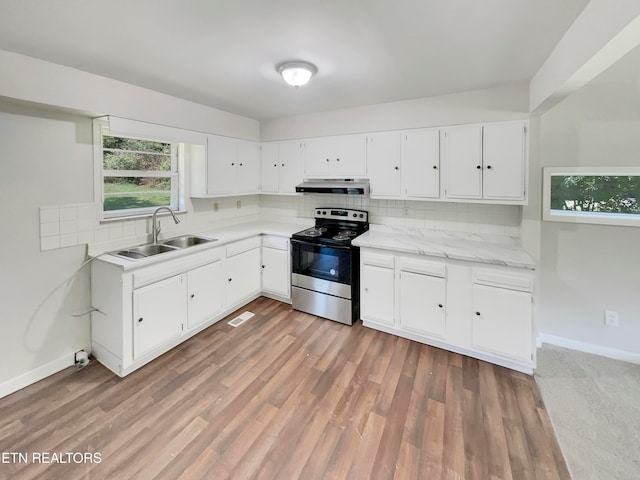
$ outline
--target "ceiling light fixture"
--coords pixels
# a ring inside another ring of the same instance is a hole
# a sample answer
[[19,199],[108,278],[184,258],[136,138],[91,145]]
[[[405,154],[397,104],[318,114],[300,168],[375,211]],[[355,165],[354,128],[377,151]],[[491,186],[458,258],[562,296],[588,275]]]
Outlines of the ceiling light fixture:
[[297,87],[305,85],[309,82],[313,75],[317,74],[317,67],[310,63],[302,61],[283,62],[277,66],[276,69],[283,78],[287,84]]

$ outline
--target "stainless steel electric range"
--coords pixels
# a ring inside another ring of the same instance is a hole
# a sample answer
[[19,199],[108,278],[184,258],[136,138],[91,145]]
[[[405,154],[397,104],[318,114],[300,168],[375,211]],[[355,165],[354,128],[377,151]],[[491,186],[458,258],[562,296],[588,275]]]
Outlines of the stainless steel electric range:
[[292,265],[292,305],[295,309],[350,325],[359,319],[359,248],[352,245],[352,240],[369,229],[368,216],[367,211],[333,208],[316,208],[315,213],[315,227],[293,234],[291,239]]

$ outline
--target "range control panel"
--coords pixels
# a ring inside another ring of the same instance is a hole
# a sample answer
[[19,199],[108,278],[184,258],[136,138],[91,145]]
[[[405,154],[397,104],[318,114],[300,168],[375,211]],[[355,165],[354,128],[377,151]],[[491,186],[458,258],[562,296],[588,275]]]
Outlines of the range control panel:
[[346,220],[367,223],[368,221],[368,212],[366,211],[346,209],[340,209],[328,207],[326,208],[316,208],[315,219],[325,219]]

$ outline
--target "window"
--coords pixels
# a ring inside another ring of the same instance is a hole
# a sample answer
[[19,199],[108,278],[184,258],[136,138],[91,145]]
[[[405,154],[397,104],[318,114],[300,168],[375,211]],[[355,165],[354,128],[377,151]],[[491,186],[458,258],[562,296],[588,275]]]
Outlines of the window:
[[544,168],[543,220],[615,225],[640,226],[640,167],[618,168],[598,167],[594,168]]
[[111,135],[108,130],[108,124],[97,119],[95,132],[96,168],[100,173],[100,179],[96,178],[97,201],[102,207],[102,219],[118,218],[150,214],[157,207],[166,206],[174,210],[179,209],[178,144],[121,135]]

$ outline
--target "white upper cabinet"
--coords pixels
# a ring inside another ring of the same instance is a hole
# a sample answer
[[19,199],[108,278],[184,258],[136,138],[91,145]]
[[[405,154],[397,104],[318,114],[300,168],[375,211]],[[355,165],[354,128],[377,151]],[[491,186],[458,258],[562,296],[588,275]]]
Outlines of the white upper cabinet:
[[354,135],[345,135],[308,139],[304,141],[302,147],[303,153],[304,177],[335,178],[353,178],[367,175],[366,144],[366,136],[359,134]]
[[367,135],[367,163],[370,182],[371,196],[399,196],[402,194],[401,185],[401,151],[400,146],[401,134],[397,131],[392,131],[388,132],[381,132]]
[[237,156],[236,160],[237,168],[236,193],[248,194],[253,193],[257,193],[259,189],[260,175],[260,153],[259,144],[255,142],[243,140],[238,140],[237,147]]
[[295,186],[302,182],[301,143],[297,141],[290,141],[286,142],[275,142],[263,143],[261,149],[261,193],[282,193],[286,194],[295,193]]
[[236,162],[237,160],[237,140],[232,138],[215,136],[209,136],[207,140],[206,178],[207,178],[206,192],[211,195],[216,194],[235,193],[237,174]]
[[453,198],[482,199],[482,125],[466,126],[448,128],[445,134],[446,141],[445,158],[447,174],[446,191],[446,198]]
[[483,127],[483,198],[495,200],[523,200],[525,193],[526,143],[526,127],[524,123],[519,122],[514,123],[487,125]]
[[220,196],[236,194],[249,194],[258,193],[260,178],[260,157],[259,144],[256,142],[220,136],[210,135],[207,139],[207,149],[206,158],[195,157],[191,158],[191,197],[203,197]]
[[277,193],[279,192],[278,143],[263,143],[261,146],[261,192],[266,193]]
[[419,129],[402,132],[401,143],[402,173],[402,183],[404,187],[404,192],[407,198],[438,198],[440,194],[440,129]]
[[380,132],[367,135],[367,164],[371,187],[371,193],[372,197],[383,196],[398,198],[439,198],[440,192],[440,142],[438,129],[419,129],[402,132],[396,131]]
[[444,161],[446,168],[446,199],[480,199],[501,202],[521,202],[526,199],[525,192],[527,160],[526,122],[506,122],[506,123],[453,127],[446,129],[446,143]]

